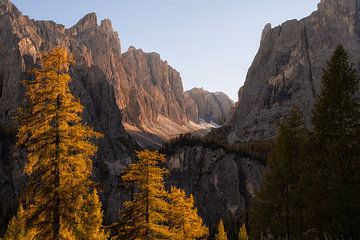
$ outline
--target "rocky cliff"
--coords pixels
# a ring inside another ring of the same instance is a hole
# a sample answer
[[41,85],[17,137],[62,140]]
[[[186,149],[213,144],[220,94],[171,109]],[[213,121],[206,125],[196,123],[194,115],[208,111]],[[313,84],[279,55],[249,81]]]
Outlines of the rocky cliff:
[[[159,53],[146,53],[142,50],[131,46],[129,50],[121,55],[121,60],[122,66],[121,73],[125,73],[121,77],[117,84],[120,85],[118,94],[120,99],[119,104],[123,114],[123,121],[128,132],[143,146],[159,147],[167,140],[183,133],[208,129],[214,126],[222,124],[228,117],[233,104],[229,97],[223,93],[211,93],[204,90],[194,89],[190,91],[184,92],[180,73],[174,69],[165,61],[161,59]],[[214,122],[214,124],[206,124],[205,122]]]
[[118,83],[120,87],[119,95],[122,99],[119,105],[123,113],[123,121],[127,130],[138,142],[141,146],[157,148],[161,146],[165,141],[182,133],[196,131],[207,126],[201,126],[196,124],[198,116],[187,116],[186,102],[180,74],[163,60],[158,53],[146,53],[131,46],[128,51],[122,54],[121,59],[122,68],[124,73]]
[[[94,160],[94,179],[99,185],[106,223],[117,219],[120,206],[126,195],[120,181],[121,170],[134,160],[133,150],[139,147],[127,133],[123,126],[122,121],[127,129],[139,142],[159,147],[165,139],[181,133],[212,127],[200,121],[197,108],[189,104],[183,89],[180,74],[161,59],[158,53],[145,53],[141,50],[132,47],[125,53],[121,53],[120,41],[109,20],[105,19],[98,24],[97,16],[93,13],[87,15],[71,28],[49,21],[37,21],[25,16],[8,0],[0,0],[0,192],[0,235],[17,206],[16,202],[26,181],[23,171],[25,160],[25,151],[17,149],[15,145],[17,122],[15,121],[18,107],[23,106],[25,99],[25,91],[21,82],[29,77],[27,72],[38,63],[40,54],[54,47],[65,47],[74,54],[75,64],[71,69],[72,82],[71,89],[74,95],[79,98],[85,108],[83,118],[85,122],[104,134],[103,138],[97,142],[99,150]],[[220,115],[215,116],[222,119]]]
[[[217,92],[213,93],[205,90],[202,88],[194,88],[185,92],[185,98],[187,99],[187,103],[189,104],[188,108],[188,112],[190,115],[192,111],[195,111],[195,120],[196,118],[202,119],[209,123],[212,122],[218,125],[222,125],[228,121],[233,111],[234,103],[227,95],[221,92]],[[193,110],[191,108],[191,107],[196,108]]]
[[237,239],[237,232],[243,222],[247,220],[249,207],[255,192],[260,189],[264,167],[263,160],[252,157],[245,153],[224,147],[215,143],[193,138],[184,138],[169,145],[165,150],[167,154],[167,162],[170,172],[168,180],[167,178],[168,185],[175,185],[184,189],[189,194],[193,194],[195,199],[195,204],[204,221],[210,228],[211,235],[214,236],[215,231],[220,218],[224,220],[229,239]]
[[272,28],[270,24],[266,25],[262,34],[260,48],[248,72],[244,86],[239,90],[239,98],[234,115],[229,123],[233,129],[228,136],[229,142],[262,140],[273,139],[279,123],[293,105],[297,105],[303,112],[309,125],[309,118],[314,100],[319,93],[320,89],[322,72],[327,60],[331,55],[338,44],[343,44],[348,51],[356,67],[360,67],[360,0],[322,0],[318,5],[318,9],[309,16],[301,20],[290,20],[276,27]]
[[26,180],[22,171],[25,160],[24,153],[16,148],[14,144],[17,125],[15,121],[18,107],[24,103],[24,89],[21,81],[27,78],[27,71],[38,62],[40,52],[48,50],[53,47],[60,46],[66,47],[73,52],[76,63],[71,70],[72,79],[71,88],[75,96],[79,98],[85,107],[83,120],[105,136],[97,142],[99,150],[94,160],[95,171],[94,178],[99,184],[101,197],[103,202],[105,217],[107,222],[117,218],[121,202],[124,197],[119,177],[123,168],[133,160],[133,150],[136,146],[135,142],[127,135],[121,123],[122,117],[116,101],[114,76],[117,72],[115,60],[120,54],[120,47],[117,35],[111,28],[109,20],[104,20],[98,26],[95,14],[89,14],[68,30],[63,26],[50,21],[34,21],[23,15],[7,0],[0,0],[0,106],[1,140],[0,147],[1,151],[0,162],[0,226],[3,228],[16,207],[16,201]]

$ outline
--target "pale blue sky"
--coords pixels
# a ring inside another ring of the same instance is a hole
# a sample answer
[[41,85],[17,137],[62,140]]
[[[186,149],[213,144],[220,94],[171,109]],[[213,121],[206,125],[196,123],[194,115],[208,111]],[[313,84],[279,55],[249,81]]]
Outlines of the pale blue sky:
[[69,27],[76,23],[84,14],[91,12],[97,12],[99,22],[102,18],[109,18],[120,37],[122,45],[122,52],[126,51],[131,44],[148,52],[159,52],[161,57],[181,73],[185,90],[194,87],[203,87],[211,91],[223,91],[237,101],[237,91],[244,81],[249,67],[258,49],[262,30],[266,23],[271,23],[275,26],[289,19],[301,19],[314,11],[319,0],[60,0],[13,0],[14,4],[25,14],[35,19],[50,19]]

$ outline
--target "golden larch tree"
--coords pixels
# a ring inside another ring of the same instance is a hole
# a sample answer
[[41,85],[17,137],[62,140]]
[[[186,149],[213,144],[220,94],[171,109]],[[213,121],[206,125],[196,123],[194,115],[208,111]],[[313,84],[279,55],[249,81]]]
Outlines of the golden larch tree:
[[36,234],[34,229],[28,229],[26,226],[25,216],[25,212],[23,207],[20,203],[17,213],[10,221],[8,225],[6,234],[5,235],[4,240],[32,240]]
[[54,240],[65,239],[91,239],[98,240],[107,238],[101,226],[102,215],[99,202],[90,177],[92,170],[92,158],[98,148],[88,140],[101,136],[83,123],[81,116],[83,108],[79,101],[74,98],[69,89],[70,78],[69,69],[73,61],[71,56],[65,48],[55,48],[41,56],[40,67],[33,70],[34,79],[25,82],[30,107],[25,109],[18,135],[18,144],[27,148],[27,161],[25,171],[30,180],[25,196],[26,207],[25,212],[27,226],[37,232],[35,239],[50,239]]
[[135,186],[136,191],[133,197],[133,200],[125,202],[124,209],[121,214],[121,221],[118,239],[137,240],[154,240],[173,239],[172,234],[168,226],[168,217],[167,217],[170,206],[167,199],[168,194],[165,189],[164,182],[164,175],[168,172],[163,168],[158,166],[165,161],[165,156],[155,151],[144,150],[137,152],[138,161],[132,164],[127,168],[122,176],[122,181],[126,184]]
[[174,235],[174,240],[189,240],[205,238],[208,234],[208,229],[203,223],[202,219],[198,215],[197,210],[194,206],[194,201],[193,196],[187,197],[184,190],[175,187],[171,187],[171,191],[169,195],[171,206],[169,213],[169,223],[171,230]]
[[215,238],[217,240],[227,240],[227,236],[224,226],[222,219],[220,219],[220,223],[219,221],[217,232]]
[[249,240],[248,233],[247,235],[247,230],[245,224],[241,224],[243,225],[241,226],[238,234],[238,240]]

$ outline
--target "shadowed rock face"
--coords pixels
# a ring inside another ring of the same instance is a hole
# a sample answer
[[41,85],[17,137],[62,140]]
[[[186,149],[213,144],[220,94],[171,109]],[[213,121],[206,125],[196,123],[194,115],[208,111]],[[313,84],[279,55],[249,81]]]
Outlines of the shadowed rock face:
[[348,51],[355,66],[359,68],[360,50],[360,7],[360,0],[323,0],[318,4],[318,9],[309,16],[299,21],[295,20],[288,21],[279,26],[273,28],[268,24],[264,29],[259,50],[248,72],[244,86],[239,91],[239,100],[230,123],[235,130],[228,137],[229,142],[259,140],[273,139],[280,121],[289,111],[293,105],[297,105],[305,115],[307,124],[309,124],[309,118],[315,98],[320,92],[322,72],[326,62],[330,57],[338,44],[343,44]]
[[185,189],[186,194],[194,194],[195,204],[206,225],[210,227],[211,236],[214,236],[219,219],[223,218],[229,239],[237,239],[237,232],[241,225],[247,218],[250,204],[255,192],[259,190],[261,185],[262,174],[264,166],[254,159],[234,153],[220,147],[208,147],[201,144],[196,144],[192,146],[186,145],[176,146],[175,150],[167,152],[167,163],[170,171],[168,185],[174,185]]
[[124,197],[119,177],[123,168],[129,164],[134,158],[132,151],[136,148],[136,144],[126,133],[121,123],[122,117],[116,101],[116,84],[114,84],[117,66],[114,59],[120,57],[120,45],[117,35],[111,28],[110,21],[104,20],[98,26],[95,13],[86,16],[70,29],[50,21],[34,21],[23,15],[7,0],[0,0],[0,117],[1,129],[3,137],[0,146],[1,151],[0,158],[0,226],[5,227],[7,221],[17,207],[16,201],[26,180],[22,170],[25,162],[25,153],[15,148],[15,137],[17,125],[15,119],[17,109],[25,102],[24,89],[21,81],[27,78],[27,71],[37,63],[41,52],[60,46],[68,48],[74,55],[76,63],[71,70],[72,79],[71,88],[74,95],[80,99],[85,108],[83,116],[84,121],[98,131],[103,133],[104,137],[96,142],[99,149],[94,161],[94,178],[99,184],[101,197],[103,204],[106,221],[110,222],[117,218],[120,205]]

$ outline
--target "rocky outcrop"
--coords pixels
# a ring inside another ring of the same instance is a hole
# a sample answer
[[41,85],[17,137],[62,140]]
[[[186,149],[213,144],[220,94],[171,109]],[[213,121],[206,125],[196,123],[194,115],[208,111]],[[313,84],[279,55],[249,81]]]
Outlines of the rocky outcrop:
[[[164,142],[183,133],[208,130],[216,125],[222,124],[228,117],[231,110],[232,102],[224,93],[211,93],[204,90],[194,89],[190,91],[184,92],[180,74],[165,61],[161,59],[159,53],[146,53],[142,50],[131,46],[126,53],[121,54],[121,69],[118,71],[122,73],[119,81],[114,84],[118,86],[118,102],[123,114],[123,121],[127,130],[137,141],[141,146],[146,147],[158,148],[162,146]],[[206,122],[214,122],[214,124],[206,124]]]
[[127,104],[123,108],[124,118],[125,122],[140,126],[151,126],[157,122],[159,114],[181,125],[185,125],[188,121],[185,108],[182,81],[179,73],[160,58],[159,53],[144,53],[141,49],[137,49],[130,47],[128,51],[122,55],[122,61],[126,74],[126,79],[129,86],[129,90],[124,89],[122,92],[126,98],[125,103]]
[[25,154],[15,147],[15,137],[17,125],[15,119],[18,107],[24,103],[24,89],[21,81],[28,78],[27,71],[37,63],[41,52],[57,46],[67,47],[74,55],[76,64],[71,69],[72,80],[71,87],[73,93],[85,107],[83,120],[105,136],[97,142],[99,150],[94,160],[94,178],[99,184],[100,192],[105,214],[106,222],[110,222],[118,217],[118,211],[124,196],[120,182],[120,176],[122,169],[134,159],[133,150],[137,147],[135,142],[127,135],[121,123],[122,117],[117,104],[114,88],[118,86],[114,83],[118,74],[116,60],[120,55],[120,46],[118,36],[112,29],[109,21],[104,19],[99,26],[95,14],[88,14],[73,27],[68,30],[62,25],[49,21],[34,21],[23,15],[7,0],[0,0],[0,113],[1,135],[5,136],[0,142],[0,225],[3,227],[16,208],[16,201],[26,180],[22,170],[25,160]]
[[280,121],[289,111],[293,105],[297,105],[305,115],[307,124],[309,124],[309,118],[314,101],[320,90],[322,72],[327,60],[332,54],[337,44],[343,44],[348,51],[356,67],[360,67],[360,0],[322,0],[318,6],[318,10],[302,20],[291,20],[273,28],[268,24],[264,29],[259,50],[248,72],[244,86],[239,90],[239,100],[230,124],[235,129],[228,136],[229,142],[262,140],[273,138]]
[[170,170],[168,181],[168,185],[175,185],[184,189],[187,194],[193,194],[195,199],[195,204],[204,221],[210,228],[211,235],[213,236],[220,217],[224,220],[229,239],[237,239],[236,235],[241,223],[247,220],[249,207],[255,192],[260,189],[262,174],[264,167],[259,160],[242,153],[230,150],[212,143],[198,142],[184,140],[171,146],[166,149],[167,157],[167,164]]
[[194,88],[185,92],[185,98],[187,99],[188,107],[187,106],[188,115],[197,117],[206,121],[207,122],[212,122],[218,125],[222,125],[228,121],[231,115],[234,106],[234,102],[225,94],[221,92],[217,92],[213,93],[207,91],[202,88]]

